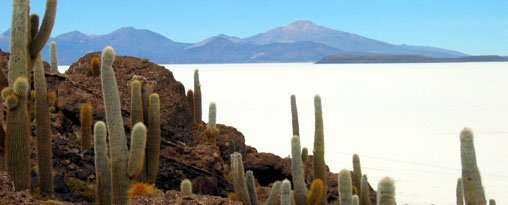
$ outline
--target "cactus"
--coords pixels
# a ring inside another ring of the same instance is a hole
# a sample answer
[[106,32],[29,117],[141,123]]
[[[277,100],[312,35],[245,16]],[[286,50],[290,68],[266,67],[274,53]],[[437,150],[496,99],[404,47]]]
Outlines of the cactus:
[[494,199],[490,199],[489,201],[489,205],[496,205],[496,201]]
[[279,181],[275,181],[272,186],[269,196],[265,203],[265,205],[275,205],[278,199],[278,197],[280,193],[281,182]]
[[321,179],[314,179],[312,183],[309,191],[306,198],[306,205],[317,205],[323,196],[324,195],[323,193],[325,189],[324,184]]
[[363,175],[361,180],[360,191],[361,195],[360,193],[361,198],[360,203],[362,205],[369,205],[371,204],[370,197],[370,187],[368,182],[367,175]]
[[297,136],[293,136],[291,139],[291,152],[292,150],[291,157],[292,163],[291,165],[293,182],[295,194],[295,200],[296,204],[304,204],[306,199],[307,192],[304,175],[303,165],[302,161],[301,152],[300,138]]
[[51,73],[59,73],[58,68],[56,45],[56,41],[55,43],[54,41],[50,43],[50,63]]
[[247,188],[249,195],[250,200],[252,205],[257,205],[257,195],[255,183],[255,179],[252,171],[250,170],[249,169],[246,173],[246,182]]
[[352,203],[352,183],[351,174],[349,170],[343,169],[339,172],[338,176],[338,180],[339,200],[341,205],[351,205]]
[[292,123],[293,135],[300,136],[299,131],[298,113],[297,108],[296,99],[295,95],[291,95],[290,99],[291,103],[291,109],[292,119]]
[[144,163],[146,143],[147,139],[146,140],[147,131],[146,126],[142,122],[138,122],[132,129],[130,146],[128,164],[128,175],[130,179],[134,179],[136,177],[141,173]]
[[216,126],[216,105],[213,101],[209,106],[209,121],[205,130],[205,134],[209,142],[213,144],[216,144],[217,136],[219,135],[220,131]]
[[144,109],[143,116],[144,124],[147,125],[148,125],[149,116],[149,112],[147,112],[149,109],[149,99],[151,94],[154,93],[155,87],[158,84],[154,81],[149,81],[145,80],[143,83],[142,90],[142,95],[143,111]]
[[146,161],[145,159],[146,168],[145,166],[147,181],[150,183],[155,183],[157,175],[159,168],[159,157],[161,136],[161,132],[160,128],[161,124],[160,113],[160,99],[158,94],[152,93],[149,98],[149,108],[148,113],[149,111],[148,130],[148,136],[146,146]]
[[482,185],[480,174],[477,166],[476,157],[473,139],[473,134],[470,129],[464,128],[460,134],[461,148],[462,179],[465,202],[466,205],[472,205],[470,204],[479,205],[485,205],[486,201]]
[[236,152],[230,155],[231,163],[231,170],[233,174],[233,183],[237,199],[241,201],[245,205],[251,205],[251,202],[247,188],[244,174],[244,170],[243,166],[242,155]]
[[199,126],[201,124],[202,120],[202,108],[201,89],[201,85],[199,81],[199,74],[197,68],[194,72],[194,120],[195,124]]
[[286,180],[283,180],[281,187],[280,201],[281,201],[280,205],[291,205],[291,184],[289,180],[285,179]]
[[39,21],[40,19],[38,15],[34,13],[30,15],[30,39],[33,39],[39,30]]
[[192,122],[194,125],[194,95],[193,91],[189,89],[187,93],[187,99],[189,104],[190,114],[191,119],[190,117],[191,120],[192,118]]
[[34,70],[34,86],[36,94],[35,97],[36,133],[37,145],[37,157],[39,170],[38,175],[39,183],[42,194],[49,197],[53,196],[54,191],[53,182],[53,177],[52,144],[52,135],[50,122],[50,116],[48,102],[46,80],[41,55],[39,54],[35,63]]
[[42,64],[42,59],[40,53],[35,61],[34,72],[34,86],[36,94],[35,97],[35,109],[37,144],[37,163],[40,170],[38,174],[39,184],[41,191],[44,195],[49,197],[53,196],[53,162],[51,146],[51,128],[47,93],[46,78],[44,74],[44,67]]
[[111,204],[111,177],[110,164],[108,156],[108,147],[106,143],[106,136],[107,136],[105,123],[101,121],[97,121],[94,126],[94,136],[95,170],[97,179],[96,198],[97,204],[105,204],[103,205]]
[[46,3],[46,8],[42,23],[38,32],[35,34],[30,43],[30,54],[32,58],[36,57],[39,52],[43,49],[46,44],[46,43],[49,38],[54,24],[56,13],[56,9],[57,1],[55,0],[47,0]]
[[350,204],[355,205],[359,205],[359,196],[357,195],[353,195],[352,198],[352,203]]
[[305,146],[303,149],[302,147],[301,156],[303,164],[304,166],[308,158],[308,150]]
[[361,191],[359,191],[361,188],[361,184],[362,172],[361,168],[360,159],[358,154],[354,154],[353,157],[352,162],[353,160],[353,177],[354,187],[356,187],[358,197],[361,198]]
[[377,192],[377,205],[396,205],[395,194],[395,187],[394,182],[391,178],[387,177],[383,177],[380,181],[378,185]]
[[131,112],[130,110],[131,129],[133,129],[134,125],[139,122],[144,122],[143,118],[144,116],[143,112],[142,91],[142,83],[138,80],[133,80],[130,82],[131,98]]
[[326,173],[326,166],[324,156],[324,141],[323,122],[321,102],[321,99],[319,95],[314,96],[315,116],[315,125],[314,148],[314,179],[321,179],[324,183],[325,191],[322,193],[324,194],[319,203],[319,205],[326,205],[326,192],[327,194],[326,187],[327,176]]
[[87,74],[89,75],[87,76],[91,76],[96,77],[100,75],[100,63],[101,65],[99,58],[95,57],[93,57],[91,61],[91,66]]
[[189,179],[186,179],[182,180],[182,181],[180,185],[180,191],[184,193],[190,194],[194,193],[192,191],[192,183]]
[[83,150],[87,150],[91,148],[92,134],[92,123],[93,119],[92,114],[92,105],[89,103],[85,103],[81,105],[80,114],[80,120],[81,140],[81,149]]
[[462,179],[460,178],[457,179],[456,192],[456,199],[457,205],[464,205],[463,187],[462,183]]
[[125,132],[123,128],[123,121],[121,111],[119,92],[115,75],[112,65],[115,55],[114,49],[108,46],[103,50],[102,54],[101,79],[104,103],[107,126],[109,137],[110,147],[112,186],[112,204],[125,204],[127,200],[126,194],[129,186],[129,181],[127,171],[128,152]]

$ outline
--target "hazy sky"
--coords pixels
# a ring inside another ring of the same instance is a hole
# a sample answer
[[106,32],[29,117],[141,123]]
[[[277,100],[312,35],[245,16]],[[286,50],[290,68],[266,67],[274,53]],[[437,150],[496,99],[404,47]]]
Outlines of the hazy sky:
[[[246,37],[298,20],[310,20],[317,24],[387,42],[397,44],[423,45],[441,47],[461,51],[470,54],[489,54],[508,55],[508,1],[503,0],[346,0],[245,0],[181,0],[177,1],[167,0],[59,0],[57,19],[53,34],[56,35],[74,30],[79,30],[85,33],[100,34],[108,33],[121,27],[132,26],[158,32],[175,41],[186,42],[198,42],[208,37],[222,33],[240,37]],[[0,0],[0,31],[6,30],[10,26],[11,10],[11,0]],[[44,0],[31,0],[32,12],[43,13]]]

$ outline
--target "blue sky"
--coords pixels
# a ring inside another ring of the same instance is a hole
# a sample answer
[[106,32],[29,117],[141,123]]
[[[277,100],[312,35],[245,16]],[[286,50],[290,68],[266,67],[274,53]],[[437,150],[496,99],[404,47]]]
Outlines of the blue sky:
[[[473,54],[489,54],[508,55],[508,1],[502,0],[378,0],[331,0],[327,1],[321,0],[244,0],[147,0],[143,1],[135,0],[59,0],[59,4],[56,23],[53,34],[56,35],[74,30],[79,30],[85,33],[100,34],[108,33],[121,27],[132,26],[158,32],[175,41],[186,42],[197,42],[211,36],[223,33],[240,37],[246,37],[298,20],[310,20],[317,24],[387,42],[397,44],[424,45],[451,49]],[[0,0],[0,31],[4,31],[10,26],[11,0]],[[45,0],[31,0],[32,12],[43,14]]]

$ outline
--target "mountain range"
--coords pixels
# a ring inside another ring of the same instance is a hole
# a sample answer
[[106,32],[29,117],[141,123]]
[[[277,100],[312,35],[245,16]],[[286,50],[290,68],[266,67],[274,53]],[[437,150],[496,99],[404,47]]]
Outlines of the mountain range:
[[[48,42],[53,41],[57,42],[57,49],[59,64],[68,65],[76,61],[86,53],[102,50],[106,45],[111,45],[119,55],[126,55],[147,58],[153,62],[164,64],[191,63],[245,63],[268,62],[315,62],[327,56],[342,54],[354,55],[375,54],[400,55],[416,55],[437,58],[455,58],[469,56],[461,52],[438,48],[421,46],[396,45],[372,39],[355,34],[341,31],[317,25],[309,21],[297,21],[287,25],[274,28],[247,38],[240,38],[223,34],[208,38],[198,43],[185,43],[173,41],[162,35],[149,30],[127,27],[121,28],[108,34],[98,35],[85,34],[78,31],[74,31],[62,34],[50,39]],[[8,51],[10,30],[0,34],[0,49]],[[43,51],[46,60],[49,56],[49,45]]]

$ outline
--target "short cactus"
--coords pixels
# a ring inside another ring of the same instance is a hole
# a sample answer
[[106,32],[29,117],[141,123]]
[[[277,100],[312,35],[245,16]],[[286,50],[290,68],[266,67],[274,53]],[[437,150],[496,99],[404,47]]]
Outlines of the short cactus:
[[194,193],[192,191],[192,183],[189,179],[186,179],[182,180],[182,181],[180,185],[180,191],[184,193],[190,194]]
[[319,179],[314,179],[312,183],[309,191],[306,198],[306,205],[317,205],[323,196],[324,195],[323,193],[325,190],[324,183]]
[[360,191],[361,194],[359,195],[361,196],[360,200],[360,204],[363,205],[369,205],[371,204],[370,197],[370,187],[368,181],[367,175],[363,175],[361,180]]
[[275,205],[278,200],[279,200],[278,197],[280,193],[281,181],[275,181],[272,186],[269,196],[265,203],[267,205]]
[[343,169],[339,172],[338,176],[338,180],[339,198],[340,204],[345,205],[351,205],[352,203],[352,183],[351,174],[349,170]]
[[81,149],[84,150],[88,150],[91,148],[92,138],[92,125],[93,121],[92,112],[92,105],[89,103],[85,103],[81,105],[80,114],[80,121],[81,141]]
[[87,76],[91,76],[95,77],[100,76],[100,65],[101,63],[99,58],[95,57],[94,56],[91,60],[91,65],[89,70],[87,74],[89,75]]
[[57,56],[56,45],[56,41],[55,43],[54,41],[50,43],[50,64],[51,72],[54,73],[59,73],[58,68]]
[[461,150],[462,177],[462,180],[465,202],[466,205],[486,205],[486,200],[483,188],[479,171],[477,166],[475,150],[473,139],[473,134],[471,130],[465,127],[460,134]]
[[464,205],[463,187],[462,183],[462,179],[460,178],[458,178],[456,188],[456,199],[457,205]]
[[247,188],[249,195],[250,200],[252,205],[257,205],[258,203],[255,180],[253,173],[250,169],[246,173],[246,182]]
[[396,205],[395,194],[395,187],[394,182],[391,178],[387,177],[383,177],[380,181],[378,185],[377,192],[377,205]]
[[128,175],[130,179],[134,179],[141,173],[144,163],[146,143],[147,130],[145,125],[141,122],[138,122],[132,129],[131,139],[128,163]]
[[97,180],[96,197],[97,204],[102,204],[106,205],[111,204],[111,177],[110,162],[108,156],[108,146],[106,143],[106,138],[107,134],[105,122],[99,121],[94,124],[94,135],[95,171]]
[[496,201],[494,199],[490,199],[489,201],[489,205],[496,205]]
[[131,109],[130,114],[131,126],[131,130],[137,122],[144,122],[143,118],[144,116],[143,112],[142,91],[142,83],[138,80],[133,80],[130,82],[131,100]]
[[286,180],[283,180],[281,187],[280,201],[280,205],[290,205],[292,204],[291,195],[291,184],[289,180],[285,179]]
[[326,187],[327,176],[326,173],[326,165],[324,157],[324,140],[323,121],[321,101],[321,97],[317,94],[314,98],[315,114],[315,125],[314,148],[314,179],[321,179],[325,184],[325,191],[323,192],[324,196],[320,199],[322,200],[317,204],[322,205],[326,205],[326,192],[327,194]]
[[305,147],[303,147],[301,152],[301,156],[303,164],[305,165],[306,161],[307,163],[308,155],[308,149]]
[[216,144],[217,138],[220,132],[220,131],[216,126],[216,104],[213,102],[211,102],[209,108],[209,120],[207,126],[205,130],[205,134],[207,138],[208,142],[213,143],[211,144]]
[[300,138],[297,136],[293,136],[291,139],[291,151],[292,151],[291,155],[292,165],[291,163],[292,174],[295,196],[295,200],[296,204],[305,204],[307,192],[307,188],[306,188],[304,172],[303,168],[303,164],[301,156],[301,151]]
[[291,103],[291,109],[292,119],[292,123],[293,135],[300,136],[299,130],[298,113],[297,108],[296,99],[295,95],[291,95],[290,99]]
[[246,184],[246,180],[245,180],[242,156],[240,153],[234,152],[236,153],[234,153],[230,155],[231,163],[231,169],[233,176],[233,183],[237,199],[241,201],[245,205],[252,205],[251,202]]
[[160,98],[158,94],[152,93],[149,97],[149,108],[148,113],[149,111],[148,130],[148,136],[146,144],[146,161],[145,159],[146,168],[145,166],[147,181],[150,183],[155,183],[157,176],[159,168],[159,157],[161,137],[161,131],[160,102]]

